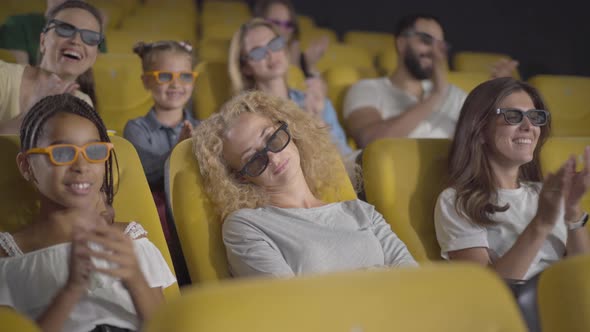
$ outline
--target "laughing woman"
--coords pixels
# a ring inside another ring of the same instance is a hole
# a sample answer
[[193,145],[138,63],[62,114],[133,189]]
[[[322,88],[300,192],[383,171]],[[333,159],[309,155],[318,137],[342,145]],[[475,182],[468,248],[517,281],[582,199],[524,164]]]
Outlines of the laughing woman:
[[543,178],[540,166],[539,155],[550,130],[550,116],[537,90],[528,84],[509,78],[499,78],[481,84],[470,93],[463,106],[452,145],[450,157],[450,187],[440,194],[435,211],[436,234],[444,259],[470,261],[490,266],[506,279],[529,280],[553,263],[563,258],[590,252],[590,240],[585,225],[589,215],[581,210],[580,201],[590,186],[590,147],[586,148],[584,156],[585,164],[582,172],[576,172],[576,160],[572,157],[566,161],[558,171]]
[[104,38],[102,30],[102,18],[100,12],[90,4],[80,1],[72,0],[63,3],[51,9],[47,17],[47,23],[41,35],[40,46],[41,60],[39,68],[16,64],[10,64],[0,61],[0,85],[2,90],[0,94],[0,133],[16,133],[29,107],[46,95],[65,92],[70,92],[92,105],[96,105],[91,69],[96,60],[99,46]]

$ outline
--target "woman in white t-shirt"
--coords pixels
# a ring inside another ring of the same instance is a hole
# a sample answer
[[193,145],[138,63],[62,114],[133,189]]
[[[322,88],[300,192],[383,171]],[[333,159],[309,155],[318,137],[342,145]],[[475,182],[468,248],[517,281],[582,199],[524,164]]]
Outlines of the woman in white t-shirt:
[[469,94],[462,108],[450,154],[450,186],[440,194],[435,210],[435,226],[442,257],[449,260],[464,260],[490,266],[506,279],[530,279],[551,264],[565,257],[590,252],[590,241],[587,230],[583,227],[588,215],[580,209],[580,201],[590,186],[590,147],[586,147],[584,170],[576,173],[575,157],[568,159],[556,173],[549,173],[543,181],[538,154],[550,131],[550,116],[537,90],[529,85],[511,78],[499,78],[482,83]]
[[34,186],[39,195],[40,209],[33,221],[13,233],[0,233],[0,306],[10,307],[36,321],[43,331],[116,331],[139,330],[142,321],[147,320],[163,301],[162,289],[173,284],[176,280],[158,249],[146,238],[147,232],[137,223],[115,223],[111,205],[114,197],[114,151],[105,127],[95,110],[82,100],[69,94],[62,94],[44,98],[32,107],[25,117],[21,128],[21,151],[17,156],[17,164],[22,176]]

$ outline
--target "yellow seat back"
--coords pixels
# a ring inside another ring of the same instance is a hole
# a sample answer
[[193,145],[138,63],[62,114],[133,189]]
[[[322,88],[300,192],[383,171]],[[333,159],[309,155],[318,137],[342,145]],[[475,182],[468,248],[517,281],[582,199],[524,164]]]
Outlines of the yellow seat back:
[[590,276],[590,256],[586,255],[566,259],[555,264],[546,269],[541,275],[538,286],[538,307],[542,331],[547,332],[559,332],[563,331],[574,332],[590,331],[590,290],[590,284],[587,277]]
[[390,46],[392,47],[382,49],[377,55],[376,63],[379,73],[386,76],[391,75],[397,67],[398,59],[397,52],[394,46]]
[[221,62],[226,63],[228,62],[230,39],[208,39],[200,41],[198,52],[198,60],[202,62]]
[[551,113],[552,129],[553,136],[590,136],[590,77],[563,76],[549,75],[538,75],[529,79],[529,83],[538,89]]
[[525,331],[525,327],[512,296],[501,280],[488,270],[474,265],[460,264],[434,264],[418,269],[391,269],[348,272],[288,279],[249,279],[195,287],[184,292],[182,297],[167,305],[146,324],[146,332],[169,330],[181,332],[192,331],[224,332],[229,331],[283,332],[308,331],[312,332],[369,331],[375,332],[396,331],[432,331],[447,332],[498,331]]
[[[119,175],[114,169],[118,191],[115,196],[114,207],[117,221],[127,222],[132,221],[137,221],[147,230],[150,241],[154,243],[161,252],[170,268],[174,272],[172,263],[154,202],[137,153],[131,143],[118,136],[112,136],[110,140],[114,143],[119,167]],[[0,172],[0,213],[3,217],[0,226],[0,231],[7,231],[12,232],[29,223],[38,212],[38,196],[34,189],[20,174],[16,165],[16,156],[20,149],[19,137],[13,135],[0,136],[0,153],[8,158],[4,166],[3,172]],[[167,299],[173,298],[179,294],[179,287],[175,283],[164,291]]]
[[11,308],[5,308],[0,305],[0,322],[2,322],[2,329],[5,331],[32,332],[40,332],[41,330],[33,321],[21,314]]
[[364,78],[375,77],[376,73],[371,56],[366,50],[357,46],[353,46],[339,43],[331,43],[326,52],[316,64],[318,70],[322,72],[335,67],[346,67],[346,66],[354,68],[358,71],[360,76]]
[[478,85],[488,80],[490,77],[489,73],[477,72],[470,72],[450,71],[447,75],[449,82],[457,86],[467,93],[468,93],[472,90]]
[[409,250],[416,260],[421,262],[440,259],[440,248],[437,241],[434,228],[434,209],[438,195],[446,187],[447,177],[447,163],[450,141],[443,139],[409,139],[401,138],[379,140],[369,144],[363,153],[363,173],[366,196],[369,203],[373,204],[391,226],[393,230],[407,246]]
[[141,78],[142,73],[141,60],[136,55],[130,54],[100,54],[93,68],[96,90],[97,108],[108,129],[115,130],[118,135],[123,135],[123,130],[126,123],[131,119],[145,115],[153,105],[153,100],[150,92],[144,89]]
[[393,34],[389,33],[381,32],[376,32],[362,31],[352,30],[354,31],[349,31],[344,34],[343,41],[347,44],[352,45],[366,49],[370,54],[374,59],[380,51],[391,49],[395,44],[395,38]]
[[17,62],[15,57],[14,56],[9,50],[5,49],[0,49],[0,60],[11,63],[15,63]]
[[[511,57],[508,55],[497,53],[475,52],[463,51],[455,53],[453,60],[453,67],[455,71],[481,72],[490,75],[494,64],[503,59],[511,60]],[[520,78],[518,71],[514,71],[512,76],[518,79]]]
[[193,93],[193,101],[197,118],[201,120],[205,119],[218,110],[223,103],[231,97],[231,85],[228,73],[227,63],[223,62],[202,62],[197,65],[196,70],[199,74],[195,83],[195,87]]
[[329,69],[324,73],[323,77],[328,87],[328,97],[332,102],[337,112],[340,123],[343,123],[343,107],[344,99],[349,88],[354,84],[361,79],[359,72],[354,68],[346,66],[347,67],[333,67]]
[[[206,193],[196,158],[192,150],[193,146],[191,140],[186,140],[176,145],[170,156],[169,167],[167,174],[168,190],[174,218],[186,263],[193,283],[201,283],[215,281],[229,277],[228,267],[225,250],[222,239],[221,230],[222,221]],[[338,192],[325,192],[322,198],[330,202],[354,199],[356,195],[343,167],[337,165],[334,170],[342,172],[342,181]]]

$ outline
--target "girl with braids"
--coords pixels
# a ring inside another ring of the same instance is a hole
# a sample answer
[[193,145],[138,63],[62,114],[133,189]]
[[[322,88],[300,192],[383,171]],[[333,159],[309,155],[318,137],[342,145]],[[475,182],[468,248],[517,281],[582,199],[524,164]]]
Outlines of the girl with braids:
[[69,0],[49,10],[47,17],[47,23],[41,34],[40,45],[41,60],[38,67],[6,63],[0,60],[0,134],[17,133],[23,118],[31,106],[40,99],[48,95],[67,92],[71,93],[92,105],[96,105],[91,68],[94,64],[97,56],[98,48],[104,38],[102,27],[102,18],[98,10],[91,5],[81,1]]
[[126,331],[139,329],[142,321],[148,319],[163,300],[162,289],[174,283],[175,279],[157,248],[147,239],[145,230],[137,222],[115,224],[111,206],[114,196],[113,162],[116,158],[104,124],[95,111],[86,102],[67,94],[46,97],[33,106],[24,119],[21,129],[21,150],[16,159],[20,173],[38,190],[40,203],[39,215],[32,222],[13,234],[0,232],[0,306],[11,307],[35,320],[43,331]]
[[539,158],[541,149],[550,132],[550,115],[537,90],[529,85],[511,78],[498,78],[481,84],[468,95],[460,114],[449,158],[450,186],[440,194],[435,211],[435,227],[442,257],[450,260],[469,261],[493,268],[501,276],[508,279],[529,280],[551,264],[563,258],[590,252],[590,239],[584,226],[589,216],[581,210],[580,201],[590,187],[590,147],[586,148],[582,172],[576,172],[576,161],[574,157],[569,158],[555,174],[549,173],[543,180]]

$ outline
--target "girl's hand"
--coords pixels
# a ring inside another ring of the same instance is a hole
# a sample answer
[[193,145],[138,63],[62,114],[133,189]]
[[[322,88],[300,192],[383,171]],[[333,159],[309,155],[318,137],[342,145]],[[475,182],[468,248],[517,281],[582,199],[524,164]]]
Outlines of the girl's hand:
[[327,49],[329,45],[329,38],[326,36],[322,36],[322,37],[312,42],[307,49],[304,54],[309,66],[311,67],[315,66],[315,65],[324,54]]
[[179,143],[186,139],[191,138],[192,136],[193,129],[194,129],[191,123],[187,120],[186,119],[183,123],[183,126],[179,135],[177,144],[178,143]]
[[590,187],[590,146],[586,146],[584,153],[584,167],[580,172],[576,172],[576,159],[573,155],[569,160],[571,165],[567,172],[568,181],[567,182],[568,186],[565,195],[565,214],[566,212],[565,220],[574,221],[581,215],[580,202],[583,197],[588,191]]
[[572,160],[569,158],[555,174],[549,173],[546,177],[539,198],[536,218],[541,225],[553,228],[558,220],[561,207],[564,201],[564,199],[568,185],[568,174],[569,170],[572,166]]
[[65,289],[77,292],[82,292],[88,289],[90,282],[93,265],[90,258],[90,250],[87,244],[86,236],[86,230],[79,226],[74,226],[73,233],[69,264],[69,274]]
[[95,271],[117,278],[121,279],[125,285],[133,284],[145,280],[134,250],[133,240],[115,227],[109,226],[103,224],[96,227],[89,232],[87,239],[102,246],[105,251],[91,251],[89,256],[99,259],[103,259],[116,266],[109,268],[94,268]]

